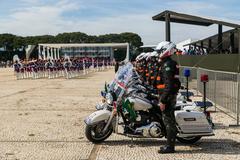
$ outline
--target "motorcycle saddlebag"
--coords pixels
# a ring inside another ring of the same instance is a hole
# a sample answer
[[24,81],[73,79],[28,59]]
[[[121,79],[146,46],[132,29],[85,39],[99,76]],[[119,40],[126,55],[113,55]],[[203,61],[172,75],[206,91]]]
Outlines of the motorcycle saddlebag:
[[181,111],[175,111],[175,115],[177,126],[179,130],[180,133],[186,134],[203,133],[213,133],[212,128],[206,118],[205,114],[201,112],[195,111],[183,110],[179,110]]

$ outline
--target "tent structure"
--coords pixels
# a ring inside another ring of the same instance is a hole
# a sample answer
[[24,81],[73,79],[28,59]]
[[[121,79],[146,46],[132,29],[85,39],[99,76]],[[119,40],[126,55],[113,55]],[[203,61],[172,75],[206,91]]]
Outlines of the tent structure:
[[[236,36],[240,37],[240,25],[235,23],[228,22],[214,19],[197,16],[193,15],[185,14],[167,10],[164,11],[152,17],[153,20],[160,21],[165,21],[166,27],[166,41],[171,41],[171,35],[170,37],[171,31],[170,22],[188,24],[193,25],[206,26],[206,27],[211,25],[216,24],[218,25],[217,44],[217,49],[218,51],[222,51],[223,47],[223,42],[222,44],[223,39],[223,35],[222,28],[224,26],[230,27],[236,29]],[[233,49],[234,48],[236,47],[232,45],[237,45],[238,51],[240,54],[240,41],[238,37],[238,43],[239,44],[231,43]]]

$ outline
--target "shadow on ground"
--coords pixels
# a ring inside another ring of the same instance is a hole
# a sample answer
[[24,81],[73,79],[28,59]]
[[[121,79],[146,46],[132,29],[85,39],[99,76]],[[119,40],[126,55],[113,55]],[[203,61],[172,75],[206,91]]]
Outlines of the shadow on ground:
[[[240,144],[236,141],[229,139],[204,139],[192,145],[191,145],[179,143],[179,142],[176,143],[177,153],[192,154],[204,153],[207,154],[214,154],[233,155],[240,155]],[[148,139],[140,140],[136,140],[132,143],[130,139],[128,140],[111,140],[105,142],[101,145],[110,147],[111,146],[125,146],[127,145],[132,148],[136,147],[140,147],[161,146],[163,145],[167,142],[163,140],[156,140]],[[180,151],[178,148],[179,148],[178,146],[189,146],[189,147],[182,149],[180,147]]]

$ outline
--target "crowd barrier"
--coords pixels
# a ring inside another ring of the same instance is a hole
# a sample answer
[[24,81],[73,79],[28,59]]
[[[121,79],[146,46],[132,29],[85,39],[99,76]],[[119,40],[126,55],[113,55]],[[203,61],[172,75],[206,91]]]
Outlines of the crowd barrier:
[[215,110],[217,106],[218,105],[224,108],[228,111],[236,118],[237,124],[239,126],[240,98],[240,74],[232,72],[227,72],[212,70],[202,68],[192,67],[187,67],[181,66],[180,69],[180,80],[184,86],[185,83],[186,85],[186,79],[183,74],[184,69],[186,68],[190,69],[191,73],[191,75],[189,79],[190,85],[199,93],[203,94],[203,84],[200,80],[200,76],[203,74],[207,74],[209,78],[209,82],[207,84],[206,94],[207,98],[215,104]]

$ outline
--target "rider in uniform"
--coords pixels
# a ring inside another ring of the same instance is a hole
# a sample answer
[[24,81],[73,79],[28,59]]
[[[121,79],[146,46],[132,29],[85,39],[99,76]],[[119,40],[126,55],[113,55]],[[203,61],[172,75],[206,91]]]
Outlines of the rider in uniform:
[[142,53],[136,57],[136,70],[140,77],[142,78],[144,73],[144,61],[143,56],[147,53],[142,52],[144,53]]
[[176,126],[176,122],[174,112],[174,108],[176,104],[176,96],[181,84],[180,85],[179,76],[179,70],[176,62],[175,61],[171,59],[171,55],[173,55],[175,51],[175,46],[176,45],[171,42],[164,41],[164,42],[159,43],[156,49],[159,55],[159,57],[161,61],[160,72],[159,70],[161,76],[160,78],[162,81],[162,91],[160,95],[159,94],[160,99],[160,103],[159,105],[162,112],[163,121],[166,127],[166,133],[167,143],[163,148],[162,146],[158,152],[163,154],[166,153],[174,153],[175,151],[175,142],[177,130]]
[[149,78],[148,79],[149,85],[150,85],[154,88],[155,88],[156,78],[158,71],[159,66],[158,65],[158,57],[157,57],[158,55],[156,51],[155,51],[151,53],[150,58],[151,59],[150,62],[149,70],[150,70],[149,74]]

